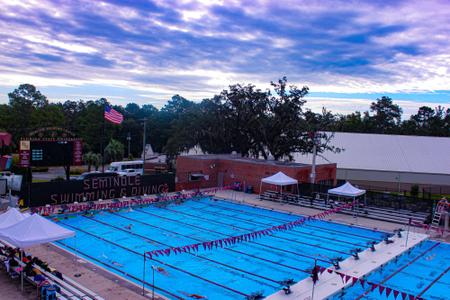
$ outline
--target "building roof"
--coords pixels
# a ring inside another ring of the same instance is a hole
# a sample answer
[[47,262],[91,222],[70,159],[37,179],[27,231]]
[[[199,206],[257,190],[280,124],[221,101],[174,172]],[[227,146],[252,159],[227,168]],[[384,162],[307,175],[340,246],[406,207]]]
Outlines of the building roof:
[[[245,157],[242,157],[238,155],[228,154],[199,154],[197,155],[184,155],[181,157],[189,157],[189,159],[209,160],[214,159],[218,159],[232,161],[244,162],[248,162],[256,164],[261,164],[281,166],[294,167],[301,167],[305,166],[310,165],[309,163],[293,162],[276,161],[272,160],[257,159]],[[326,161],[325,164],[329,164]]]
[[[343,169],[372,170],[438,174],[450,174],[450,138],[440,137],[412,136],[356,133],[350,133],[336,132],[331,144],[345,150],[338,153],[333,153],[329,151],[323,153],[317,157],[317,163],[337,163],[337,169]],[[295,161],[303,163],[311,163],[312,159],[312,155],[307,155],[295,154]]]

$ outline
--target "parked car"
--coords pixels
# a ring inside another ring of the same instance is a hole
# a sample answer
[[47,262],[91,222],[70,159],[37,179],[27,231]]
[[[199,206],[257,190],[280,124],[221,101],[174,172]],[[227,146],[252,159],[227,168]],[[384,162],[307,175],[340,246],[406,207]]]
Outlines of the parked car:
[[115,172],[104,172],[104,173],[97,171],[93,171],[91,172],[87,172],[83,173],[75,179],[80,180],[82,180],[94,178],[105,177],[112,177],[119,176],[119,174]]
[[125,169],[122,171],[116,172],[120,175],[118,176],[131,176],[142,175],[142,169]]

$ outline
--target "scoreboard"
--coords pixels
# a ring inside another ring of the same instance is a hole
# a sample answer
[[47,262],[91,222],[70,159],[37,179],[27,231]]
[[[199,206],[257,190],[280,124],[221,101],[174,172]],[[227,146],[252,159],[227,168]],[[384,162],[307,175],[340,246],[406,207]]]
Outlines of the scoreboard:
[[82,165],[82,143],[81,139],[65,138],[67,139],[37,139],[21,140],[20,143],[20,152],[19,150],[20,163],[22,167],[39,166],[54,166],[77,165]]

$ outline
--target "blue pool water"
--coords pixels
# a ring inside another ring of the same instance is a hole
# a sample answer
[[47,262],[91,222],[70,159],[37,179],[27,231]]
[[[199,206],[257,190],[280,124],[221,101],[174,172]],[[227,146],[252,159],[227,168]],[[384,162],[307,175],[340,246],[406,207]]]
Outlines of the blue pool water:
[[[201,250],[196,254],[185,253],[147,260],[145,276],[146,287],[150,290],[154,278],[155,291],[172,299],[190,299],[190,295],[195,294],[208,297],[208,299],[244,299],[248,295],[260,291],[263,295],[268,296],[281,288],[279,281],[292,278],[297,282],[309,276],[308,270],[314,266],[314,258],[318,258],[318,265],[330,266],[329,258],[342,257],[347,259],[351,250],[357,248],[367,248],[367,243],[373,241],[379,242],[385,234],[381,232],[323,221],[315,221],[285,232],[279,232],[271,236],[266,236],[255,240],[212,251]],[[60,218],[59,224],[65,227],[76,231],[76,237],[57,242],[57,244],[105,268],[139,284],[143,282],[143,253],[147,251],[190,244],[238,235],[299,219],[299,215],[292,215],[235,203],[207,198],[189,200],[181,204],[171,203],[164,207],[151,206],[137,207],[131,211],[123,210],[119,212],[101,212],[92,217],[73,215]],[[161,269],[152,273],[151,265]],[[131,230],[125,228],[131,224]]]
[[[404,254],[373,272],[366,277],[368,281],[388,287],[418,297],[426,299],[450,299],[450,245],[448,244],[431,241],[425,241]],[[393,293],[387,298],[385,292],[381,296],[378,289],[370,292],[370,288],[363,288],[360,284],[355,284],[354,286],[347,289],[331,298],[332,300],[345,299],[394,299]],[[403,298],[398,295],[397,299]]]

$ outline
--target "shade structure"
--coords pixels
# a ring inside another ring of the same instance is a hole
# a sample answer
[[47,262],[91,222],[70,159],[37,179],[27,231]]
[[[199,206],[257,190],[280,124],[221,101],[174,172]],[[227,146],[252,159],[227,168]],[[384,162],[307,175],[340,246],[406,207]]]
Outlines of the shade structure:
[[331,189],[328,190],[328,193],[331,194],[342,196],[352,197],[356,197],[362,195],[366,193],[366,190],[359,189],[355,187],[349,182],[347,181],[346,183],[338,187]]
[[262,179],[261,181],[264,183],[266,183],[280,186],[293,185],[297,184],[298,182],[297,180],[288,176],[282,172],[281,171],[273,175]]
[[3,229],[12,226],[28,217],[30,215],[20,213],[16,208],[9,208],[8,210],[0,215],[0,229]]
[[13,225],[4,229],[0,230],[0,239],[4,240],[19,248],[24,248],[55,241],[75,236],[75,232],[67,229],[58,225],[57,224],[42,217],[37,214],[34,214]]

